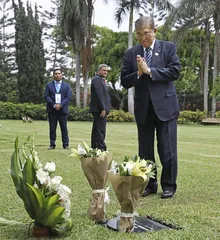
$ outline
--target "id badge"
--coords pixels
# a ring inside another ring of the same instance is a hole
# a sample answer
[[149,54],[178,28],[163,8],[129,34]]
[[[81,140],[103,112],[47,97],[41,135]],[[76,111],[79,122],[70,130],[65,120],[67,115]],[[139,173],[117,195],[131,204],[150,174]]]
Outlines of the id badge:
[[61,94],[55,94],[55,102],[56,104],[60,104],[61,102]]

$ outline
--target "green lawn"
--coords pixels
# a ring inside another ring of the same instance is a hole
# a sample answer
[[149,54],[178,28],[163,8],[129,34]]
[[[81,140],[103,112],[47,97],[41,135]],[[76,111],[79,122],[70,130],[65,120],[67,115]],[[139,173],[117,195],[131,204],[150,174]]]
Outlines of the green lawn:
[[[55,161],[57,168],[56,174],[63,176],[63,183],[72,188],[72,217],[74,221],[74,227],[69,235],[58,239],[84,240],[89,239],[99,240],[106,239],[137,239],[160,240],[175,239],[185,240],[220,239],[220,136],[220,126],[185,126],[179,125],[178,132],[179,168],[177,194],[171,199],[161,199],[161,186],[159,189],[158,194],[140,199],[137,211],[142,216],[149,215],[170,224],[177,225],[183,229],[179,230],[164,230],[151,232],[131,234],[121,234],[96,225],[86,217],[91,191],[88,183],[81,169],[79,161],[67,157],[71,150],[63,150],[60,135],[60,130],[58,129],[57,149],[49,151],[47,149],[49,144],[48,133],[48,123],[45,121],[35,121],[32,123],[22,123],[22,121],[6,120],[1,120],[0,123],[0,197],[0,217],[24,222],[26,225],[19,225],[11,227],[1,227],[0,232],[0,239],[19,239],[21,240],[28,239],[28,229],[29,225],[32,221],[24,209],[23,203],[17,195],[9,173],[10,163],[10,158],[13,151],[15,137],[18,135],[20,144],[31,134],[37,130],[39,130],[35,138],[35,145],[42,163],[49,161]],[[108,150],[113,153],[113,159],[119,162],[124,155],[131,156],[137,153],[137,132],[135,123],[108,123],[106,142],[108,146]],[[92,122],[68,122],[70,141],[70,147],[76,148],[78,143],[83,140],[90,144],[90,138]],[[112,218],[120,207],[111,187],[110,196],[111,200],[110,205],[107,205],[107,214],[108,218]],[[109,181],[106,185],[110,186]],[[160,166],[159,175],[161,170]]]

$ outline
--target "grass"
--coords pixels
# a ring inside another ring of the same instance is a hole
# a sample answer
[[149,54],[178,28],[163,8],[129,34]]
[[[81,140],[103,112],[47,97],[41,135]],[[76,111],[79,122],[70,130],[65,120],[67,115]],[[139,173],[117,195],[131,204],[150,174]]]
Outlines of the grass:
[[[21,145],[29,135],[38,130],[35,140],[35,145],[42,163],[49,161],[54,161],[57,166],[57,174],[63,176],[63,183],[70,187],[73,192],[71,196],[72,204],[72,217],[74,221],[74,227],[68,235],[56,239],[86,240],[87,239],[97,240],[110,239],[129,239],[168,240],[172,239],[191,240],[220,239],[220,203],[219,199],[220,195],[219,179],[220,159],[220,126],[188,126],[180,125],[178,128],[178,144],[179,162],[178,185],[177,194],[171,199],[160,199],[161,188],[159,188],[158,194],[140,199],[137,210],[141,216],[149,215],[166,223],[175,225],[181,227],[181,230],[164,230],[151,232],[132,234],[121,234],[104,228],[95,224],[86,217],[91,191],[88,183],[81,169],[79,161],[67,157],[71,150],[63,150],[60,135],[60,131],[58,128],[57,148],[48,152],[47,148],[49,144],[48,133],[48,123],[45,121],[36,121],[30,124],[12,120],[0,120],[0,139],[0,216],[12,220],[22,221],[26,225],[6,226],[0,228],[0,240],[13,239],[28,240],[28,229],[29,225],[32,221],[24,209],[23,203],[17,195],[9,173],[10,163],[10,158],[14,148],[13,144],[17,134]],[[114,161],[120,161],[124,155],[131,156],[137,153],[137,132],[135,123],[108,123],[106,141],[108,148],[113,154]],[[92,122],[68,122],[70,141],[70,146],[75,148],[80,141],[83,140],[90,144],[90,139]],[[106,210],[108,218],[112,218],[120,207],[113,191],[112,187],[109,193],[111,201]],[[108,181],[107,186],[111,186]],[[156,161],[159,163],[158,156]],[[160,166],[159,175],[161,170]]]

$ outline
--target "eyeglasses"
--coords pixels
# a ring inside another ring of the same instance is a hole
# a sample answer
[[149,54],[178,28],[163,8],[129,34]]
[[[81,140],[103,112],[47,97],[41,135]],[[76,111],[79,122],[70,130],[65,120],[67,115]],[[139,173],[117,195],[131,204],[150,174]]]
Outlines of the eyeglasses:
[[143,33],[138,33],[136,34],[138,38],[141,38],[150,36],[153,32],[152,30],[150,31],[146,31]]

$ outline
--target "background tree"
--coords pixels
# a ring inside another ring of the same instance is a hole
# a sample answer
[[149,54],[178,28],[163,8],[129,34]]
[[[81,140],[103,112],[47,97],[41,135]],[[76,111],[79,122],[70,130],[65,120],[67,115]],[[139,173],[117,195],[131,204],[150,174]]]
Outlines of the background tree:
[[[204,25],[206,36],[206,40],[203,48],[204,48],[203,54],[201,54],[201,59],[203,60],[201,70],[202,70],[200,75],[203,83],[204,99],[204,110],[208,109],[207,102],[208,102],[207,98],[208,88],[208,75],[210,74],[209,67],[209,55],[210,57],[209,51],[210,35],[211,25],[210,21],[214,21],[215,37],[215,45],[213,54],[214,58],[213,66],[211,66],[211,70],[213,67],[213,86],[215,83],[215,78],[219,75],[220,71],[220,32],[219,34],[220,28],[220,0],[208,0],[210,1],[202,0],[181,0],[179,5],[171,13],[168,23],[172,22],[174,26],[178,19],[179,30],[175,32],[179,37],[184,35],[179,33],[186,33],[190,28],[198,26],[200,27]],[[212,98],[212,117],[214,117],[216,109],[216,100],[214,96]]]
[[16,81],[13,75],[12,71],[15,70],[15,66],[14,62],[15,59],[14,54],[15,56],[14,41],[14,34],[12,30],[9,30],[14,26],[13,17],[10,13],[11,13],[12,5],[10,0],[0,0],[0,55],[0,90],[1,88],[0,95],[0,101],[11,101],[16,99],[12,97],[16,95]]
[[40,25],[38,20],[37,7],[35,9],[35,16],[33,16],[33,12],[31,7],[29,3],[27,3],[27,15],[21,0],[18,1],[18,5],[15,4],[14,0],[12,0],[14,9],[16,23],[15,26],[15,39],[16,57],[16,61],[18,68],[18,86],[19,102],[28,102],[39,103],[43,101],[43,89],[45,84],[45,80],[44,75],[46,62],[45,64],[43,45],[41,38],[42,36],[42,29]]
[[43,32],[43,41],[47,43],[48,46],[45,51],[46,58],[47,64],[47,74],[48,78],[50,76],[53,69],[57,66],[61,66],[66,75],[67,74],[69,66],[68,65],[69,59],[70,61],[69,55],[68,46],[67,44],[62,37],[62,30],[60,26],[61,18],[60,9],[61,11],[61,0],[50,0],[51,4],[51,6],[49,10],[43,10],[43,6],[39,6],[39,8],[38,13],[42,20]]
[[93,51],[92,63],[91,68],[90,75],[92,78],[97,70],[98,65],[102,63],[106,63],[110,67],[110,71],[108,73],[107,80],[112,101],[112,107],[118,109],[122,109],[127,111],[127,103],[124,102],[127,100],[127,92],[121,88],[120,83],[120,77],[121,63],[124,56],[124,52],[125,52],[127,48],[127,44],[128,34],[127,32],[115,32],[105,27],[101,27],[95,26],[94,35],[94,40],[93,38],[94,43],[92,51]]
[[80,53],[85,45],[85,38],[87,34],[88,22],[88,17],[87,19],[88,14],[87,1],[83,0],[74,0],[76,1],[68,0],[61,0],[61,25],[64,30],[64,33],[67,38],[71,39],[73,50],[76,54],[76,106],[79,107],[81,106],[80,99],[80,74],[81,70],[80,57]]

